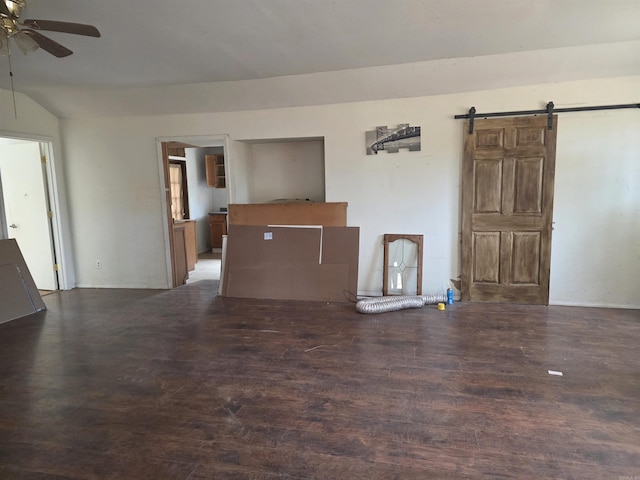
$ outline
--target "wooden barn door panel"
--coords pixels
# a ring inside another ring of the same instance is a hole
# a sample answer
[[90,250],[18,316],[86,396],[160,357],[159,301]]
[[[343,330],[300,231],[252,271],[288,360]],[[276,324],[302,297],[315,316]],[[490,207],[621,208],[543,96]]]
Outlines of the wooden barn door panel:
[[462,300],[544,304],[548,304],[550,259],[557,117],[552,130],[547,130],[547,117],[526,117],[488,120],[476,120],[473,134],[468,134],[468,121],[465,127],[465,146],[463,167],[462,258]]

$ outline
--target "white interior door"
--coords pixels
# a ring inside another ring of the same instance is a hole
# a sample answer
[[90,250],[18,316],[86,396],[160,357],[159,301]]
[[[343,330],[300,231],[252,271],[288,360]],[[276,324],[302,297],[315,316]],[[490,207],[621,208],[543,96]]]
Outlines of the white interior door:
[[16,240],[37,287],[43,290],[54,290],[58,289],[56,272],[54,270],[54,259],[45,185],[39,142],[21,141],[16,143],[3,143],[0,147],[0,179],[2,183],[2,189],[4,212],[8,237]]

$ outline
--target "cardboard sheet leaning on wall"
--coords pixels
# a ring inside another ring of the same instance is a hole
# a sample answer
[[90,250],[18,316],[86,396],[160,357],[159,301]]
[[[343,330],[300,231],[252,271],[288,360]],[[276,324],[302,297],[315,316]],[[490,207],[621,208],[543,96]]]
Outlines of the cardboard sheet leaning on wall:
[[226,261],[222,296],[232,297],[341,302],[346,302],[345,291],[355,294],[357,290],[359,246],[359,227],[258,226],[230,225],[227,240]]
[[17,243],[13,238],[0,241],[0,323],[23,317],[47,309],[41,297],[25,262]]

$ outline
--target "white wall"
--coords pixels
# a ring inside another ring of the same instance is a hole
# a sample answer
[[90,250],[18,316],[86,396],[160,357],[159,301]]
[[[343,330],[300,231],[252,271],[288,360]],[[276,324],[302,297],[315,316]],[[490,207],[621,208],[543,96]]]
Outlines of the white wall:
[[322,140],[306,141],[272,142],[251,144],[252,154],[249,158],[248,169],[246,179],[250,193],[250,203],[266,203],[279,199],[300,199],[321,202],[325,200],[324,157],[324,144]]
[[[139,121],[127,118],[93,120],[85,119],[71,128],[63,127],[68,192],[73,233],[77,287],[167,288],[167,269],[164,255],[165,241],[161,203],[160,177],[155,136]],[[94,268],[97,259],[101,260],[102,269]]]
[[562,116],[558,132],[558,140],[551,277],[550,302],[556,304],[574,304],[576,299],[583,299],[580,303],[596,306],[621,305],[640,305],[640,110],[630,110],[578,113]]
[[13,109],[12,92],[0,89],[0,102],[3,106],[0,110],[0,136],[6,137],[27,139],[50,144],[51,148],[48,168],[50,193],[57,208],[59,215],[53,219],[54,234],[57,250],[57,262],[62,266],[59,272],[60,288],[65,289],[73,288],[75,284],[74,260],[71,231],[67,202],[67,189],[65,179],[64,160],[62,154],[59,125],[58,119],[32,100],[24,95],[16,92],[17,119]]
[[228,174],[227,183],[229,203],[251,203],[251,193],[253,186],[253,176],[251,173],[251,165],[253,157],[253,150],[250,144],[242,141],[235,141],[231,140],[229,146],[230,151],[225,164]]
[[[239,145],[238,139],[278,139],[290,137],[324,137],[326,201],[348,201],[348,225],[361,226],[359,292],[369,294],[380,293],[382,281],[382,234],[387,233],[425,234],[424,291],[440,291],[445,280],[459,275],[460,178],[462,151],[462,122],[453,119],[454,114],[465,113],[472,104],[479,112],[541,108],[551,99],[557,107],[637,102],[640,95],[640,77],[623,77],[615,79],[579,81],[448,95],[345,104],[226,113],[137,117],[68,119],[62,125],[68,163],[70,200],[75,207],[72,213],[79,284],[96,285],[166,287],[165,251],[163,242],[156,138],[163,136],[229,134],[232,176],[246,168],[246,146]],[[578,304],[602,304],[640,307],[640,292],[636,286],[640,268],[633,242],[619,240],[638,231],[611,219],[602,229],[591,228],[592,207],[613,196],[624,203],[625,212],[637,219],[640,206],[637,171],[627,159],[640,157],[640,147],[627,135],[620,144],[618,133],[632,123],[635,129],[640,125],[640,111],[559,115],[555,224],[553,243],[551,298],[554,302]],[[365,156],[364,132],[378,125],[392,125],[400,123],[422,126],[422,151]],[[571,166],[579,158],[591,165],[606,163],[622,174],[603,175],[599,168],[583,169],[581,185],[594,185],[577,193]],[[616,237],[617,256],[627,260],[611,268],[611,257],[591,248],[592,242],[602,245]],[[232,202],[247,196],[233,178]],[[92,268],[97,254],[103,256],[103,268],[99,277]],[[572,115],[580,115],[583,127],[572,129]],[[581,222],[587,222],[582,241],[575,242]],[[575,272],[585,268],[598,274],[591,277],[579,276]],[[622,199],[620,189],[629,186],[629,191]],[[585,139],[592,143],[589,148],[581,148]],[[613,285],[621,287],[606,295]]]

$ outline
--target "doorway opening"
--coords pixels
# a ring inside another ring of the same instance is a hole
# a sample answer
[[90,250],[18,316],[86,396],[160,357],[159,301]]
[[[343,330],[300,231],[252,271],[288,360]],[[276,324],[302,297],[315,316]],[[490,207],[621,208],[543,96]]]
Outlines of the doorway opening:
[[226,233],[226,212],[229,201],[228,184],[228,159],[227,136],[219,136],[158,138],[161,179],[165,194],[162,199],[163,217],[165,224],[165,248],[168,276],[167,281],[169,288],[202,280],[219,280],[221,272],[222,235]]
[[59,274],[61,266],[58,236],[59,232],[57,202],[54,196],[52,147],[50,143],[44,143],[31,139],[0,137],[0,239],[15,239],[38,289],[44,293],[58,290],[63,286]]

